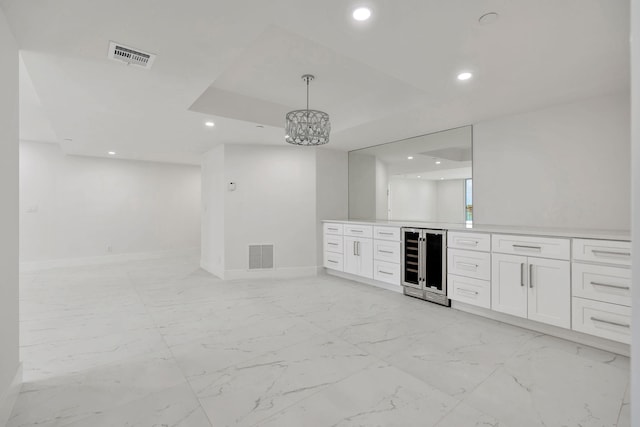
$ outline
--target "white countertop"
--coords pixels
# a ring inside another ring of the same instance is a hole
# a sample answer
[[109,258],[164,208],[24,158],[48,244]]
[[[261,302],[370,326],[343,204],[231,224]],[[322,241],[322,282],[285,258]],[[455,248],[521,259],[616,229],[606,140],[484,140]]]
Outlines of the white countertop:
[[558,237],[569,237],[593,239],[620,240],[630,240],[631,233],[627,230],[608,230],[586,229],[556,228],[509,226],[489,225],[458,223],[404,221],[373,220],[324,220],[321,222],[334,222],[355,224],[387,226],[424,228],[450,230],[455,231],[462,231],[496,233],[507,234],[521,234],[545,236]]

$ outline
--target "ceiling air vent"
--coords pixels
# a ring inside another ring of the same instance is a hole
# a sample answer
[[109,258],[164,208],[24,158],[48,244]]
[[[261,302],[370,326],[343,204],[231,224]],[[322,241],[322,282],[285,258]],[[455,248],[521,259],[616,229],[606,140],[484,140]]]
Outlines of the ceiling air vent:
[[156,55],[138,50],[115,42],[110,42],[108,58],[125,63],[125,64],[138,66],[146,69],[150,69],[156,56]]

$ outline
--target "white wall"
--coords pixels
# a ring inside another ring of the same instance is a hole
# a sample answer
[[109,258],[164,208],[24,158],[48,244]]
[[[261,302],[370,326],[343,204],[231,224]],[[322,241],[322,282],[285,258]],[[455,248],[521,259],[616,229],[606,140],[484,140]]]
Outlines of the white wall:
[[236,191],[225,193],[225,268],[227,272],[244,272],[248,267],[248,244],[274,244],[274,267],[279,270],[307,268],[316,270],[316,160],[315,151],[306,147],[235,145],[226,145],[225,150],[225,174],[227,182],[234,182],[238,185]]
[[388,220],[388,204],[388,176],[386,164],[376,157],[376,180],[375,184],[376,198],[376,214],[375,219],[382,220]]
[[318,266],[323,265],[323,239],[322,220],[333,219],[346,219],[348,216],[348,153],[329,149],[319,148],[316,151],[316,222],[316,262]]
[[464,180],[444,180],[442,181],[437,181],[437,220],[441,222],[456,223],[461,223],[465,221],[464,202]]
[[436,182],[432,180],[408,179],[393,177],[389,181],[389,204],[391,209],[390,218],[392,220],[425,221],[437,221],[438,212],[437,205],[438,195]]
[[65,155],[56,144],[20,142],[20,258],[22,262],[37,262],[118,254],[164,251],[200,247],[200,168],[196,166],[178,165],[121,160],[114,158],[96,158]]
[[227,186],[224,173],[224,145],[219,145],[203,156],[202,167],[202,230],[201,263],[203,268],[220,277],[224,277],[225,261],[224,204],[224,197]]
[[640,425],[640,405],[638,397],[640,396],[640,248],[640,120],[640,0],[631,0],[631,29],[632,33],[631,52],[631,83],[632,91],[631,95],[632,111],[632,160],[632,212],[633,268],[632,304],[633,308],[632,313],[633,317],[632,326],[632,353],[631,368],[632,376],[631,425],[636,426]]
[[355,152],[349,152],[349,158],[348,175],[349,197],[348,205],[349,207],[349,218],[354,219],[374,219],[376,216],[376,157],[372,155]]
[[628,230],[630,226],[630,203],[629,130],[630,116],[628,93],[591,99],[571,104],[555,106],[533,112],[505,117],[476,124],[473,131],[474,203],[474,223],[486,224]]
[[0,8],[0,195],[1,199],[0,210],[0,382],[0,426],[5,423],[11,409],[10,386],[17,372],[19,363],[18,348],[18,137],[19,122],[18,115],[19,108],[18,99],[18,50],[3,13]]

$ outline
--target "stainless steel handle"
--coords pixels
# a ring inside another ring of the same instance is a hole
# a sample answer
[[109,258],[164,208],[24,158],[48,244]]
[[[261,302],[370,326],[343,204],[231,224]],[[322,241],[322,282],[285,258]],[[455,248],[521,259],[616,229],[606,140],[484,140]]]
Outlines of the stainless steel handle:
[[459,266],[464,266],[471,267],[475,269],[477,269],[478,265],[476,264],[461,262],[456,262],[456,265]]
[[593,282],[593,281],[589,283],[592,285],[606,287],[619,289],[628,290],[631,288],[629,286],[625,286],[609,284],[597,282]]
[[621,323],[597,318],[592,316],[592,317],[589,318],[593,321],[603,323],[612,325],[626,328],[630,328],[630,324]]
[[378,270],[379,273],[389,275],[393,275],[393,273],[388,272],[380,270]]
[[358,242],[354,241],[353,244],[353,255],[356,256],[357,256],[356,247],[356,243]]
[[329,242],[326,244],[334,246],[338,246],[338,245],[337,243]]
[[541,251],[541,246],[536,246],[522,245],[512,244],[513,248],[525,249],[529,249]]
[[361,233],[364,231],[362,230],[352,229],[349,231],[357,233]]
[[476,295],[478,295],[478,292],[476,291],[466,289],[462,288],[457,288],[458,291],[462,291],[463,293],[465,292],[470,293]]
[[392,254],[395,252],[383,250],[378,250],[378,252],[383,253]]
[[333,231],[338,231],[338,228],[335,228],[329,227],[326,229]]
[[390,236],[394,235],[394,233],[388,232],[378,232],[378,234],[383,235],[390,235]]
[[535,265],[531,264],[529,266],[529,288],[533,288],[534,277],[533,274],[534,270],[534,266]]
[[475,246],[479,245],[479,241],[475,240],[459,239],[458,238],[457,243],[465,245],[465,244],[469,244]]
[[356,255],[359,256],[361,255],[360,250],[360,241],[357,241],[356,244],[356,251],[357,251]]
[[524,279],[525,263],[521,263],[521,287],[523,287],[525,286]]
[[338,264],[338,262],[334,260],[328,260],[328,262],[336,264]]
[[632,254],[629,252],[618,252],[614,251],[598,250],[593,249],[592,252],[595,254],[600,254],[618,256],[629,256]]

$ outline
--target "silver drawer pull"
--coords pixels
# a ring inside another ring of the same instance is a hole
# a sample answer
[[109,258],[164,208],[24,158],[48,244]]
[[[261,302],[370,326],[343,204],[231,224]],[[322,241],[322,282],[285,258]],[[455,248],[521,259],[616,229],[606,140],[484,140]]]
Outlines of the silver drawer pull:
[[628,290],[631,288],[629,286],[625,286],[609,284],[597,282],[593,282],[593,281],[589,283],[592,285],[606,287],[619,289]]
[[614,251],[598,250],[593,249],[592,252],[596,255],[598,254],[616,256],[625,256],[623,257],[631,256],[631,252],[618,252]]
[[469,267],[475,269],[477,269],[478,265],[476,264],[461,262],[456,262],[457,267],[458,266],[465,267]]
[[338,261],[330,260],[328,260],[328,262],[336,264],[338,264]]
[[393,236],[394,234],[395,233],[387,232],[378,232],[378,234],[382,235],[386,235]]
[[329,227],[326,229],[333,231],[338,231],[338,228],[333,228]]
[[350,231],[352,232],[361,233],[363,232],[363,230],[351,229]]
[[597,318],[592,316],[592,317],[589,318],[593,321],[603,323],[612,325],[626,328],[630,328],[630,324],[621,323],[607,320]]
[[457,290],[462,292],[465,293],[465,292],[468,293],[476,295],[478,295],[478,292],[476,291],[466,289],[462,288],[457,288]]
[[395,252],[383,250],[379,249],[381,250],[378,250],[378,252],[383,253],[389,254],[393,254]]
[[458,241],[457,239],[457,243],[465,245],[470,245],[477,246],[479,242],[480,241],[472,240],[459,239]]
[[393,273],[387,272],[382,270],[378,270],[378,273],[389,275],[393,275]]
[[525,272],[524,274],[525,268],[525,263],[521,263],[521,278],[520,283],[521,281],[521,287],[524,287],[525,285],[524,278]]
[[542,248],[541,246],[537,246],[521,245],[514,244],[512,245],[514,249],[528,249],[540,251],[542,250]]
[[329,242],[328,241],[328,245],[337,246],[339,245],[337,243]]

